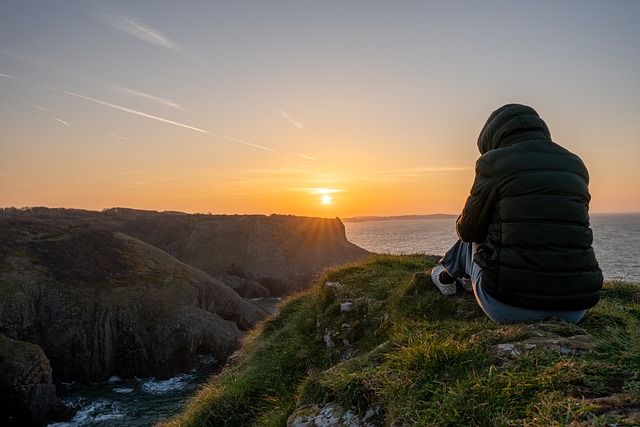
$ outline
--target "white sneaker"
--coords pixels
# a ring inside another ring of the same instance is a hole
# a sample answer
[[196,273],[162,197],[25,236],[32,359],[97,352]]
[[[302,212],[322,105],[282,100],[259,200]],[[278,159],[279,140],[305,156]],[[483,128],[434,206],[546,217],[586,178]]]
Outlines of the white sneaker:
[[467,277],[461,279],[457,279],[457,281],[462,287],[466,292],[473,292],[473,288],[471,278],[465,278]]
[[440,291],[444,295],[452,295],[456,293],[456,283],[446,284],[441,283],[439,277],[440,273],[445,270],[443,266],[439,265],[432,269],[431,274],[431,279],[432,281]]

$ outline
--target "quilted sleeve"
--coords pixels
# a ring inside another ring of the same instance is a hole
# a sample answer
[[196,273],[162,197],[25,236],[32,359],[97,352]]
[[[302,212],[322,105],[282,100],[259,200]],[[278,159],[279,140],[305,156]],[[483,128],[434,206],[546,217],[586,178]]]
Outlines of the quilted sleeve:
[[493,171],[490,165],[481,157],[476,163],[476,175],[469,195],[466,201],[462,212],[459,216],[456,223],[456,230],[459,237],[462,241],[469,242],[482,242],[486,239],[489,225],[492,219],[497,199],[497,194],[496,187],[493,177]]

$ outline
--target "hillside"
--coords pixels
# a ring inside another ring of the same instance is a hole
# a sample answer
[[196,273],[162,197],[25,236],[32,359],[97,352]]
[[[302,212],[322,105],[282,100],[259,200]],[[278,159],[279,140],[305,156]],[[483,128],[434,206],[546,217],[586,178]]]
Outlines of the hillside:
[[179,260],[206,273],[215,278],[221,278],[229,275],[258,282],[270,296],[287,295],[306,288],[318,273],[327,267],[364,258],[371,253],[347,241],[343,224],[338,218],[330,219],[284,215],[211,215],[148,211],[123,208],[108,209],[100,212],[70,209],[31,208],[27,209],[0,209],[0,216],[47,221],[59,221],[77,226],[88,224],[121,232],[158,248]]
[[66,419],[73,414],[57,402],[54,384],[71,381],[88,382],[103,381],[114,375],[124,378],[153,376],[163,378],[191,370],[203,356],[212,356],[218,367],[239,347],[245,334],[269,313],[246,297],[284,295],[306,288],[324,268],[368,256],[368,252],[348,242],[340,220],[271,216],[212,216],[125,210],[121,212],[99,212],[41,208],[25,210],[0,210],[0,392],[0,425],[43,425],[52,419]]
[[532,324],[498,325],[488,320],[478,308],[472,294],[459,291],[453,298],[440,295],[426,274],[437,261],[436,257],[386,255],[328,271],[312,288],[287,300],[278,315],[267,320],[245,340],[245,345],[220,375],[214,377],[191,401],[183,414],[163,425],[168,426],[285,426],[298,427],[343,426],[447,426],[470,425],[495,426],[558,426],[640,425],[640,287],[630,283],[606,282],[601,302],[576,326],[552,319]]

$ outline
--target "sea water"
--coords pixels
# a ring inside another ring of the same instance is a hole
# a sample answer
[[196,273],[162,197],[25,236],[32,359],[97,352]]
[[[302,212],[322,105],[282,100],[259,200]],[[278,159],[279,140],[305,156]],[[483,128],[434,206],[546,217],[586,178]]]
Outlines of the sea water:
[[[443,255],[457,239],[454,217],[446,219],[383,220],[345,223],[347,239],[353,243],[375,253],[387,254],[410,254],[417,253]],[[621,279],[640,283],[640,212],[630,214],[591,214],[591,225],[593,232],[593,246],[598,261],[606,279]]]
[[58,385],[58,395],[61,401],[67,405],[78,408],[78,412],[70,422],[51,423],[49,427],[102,426],[112,427],[121,426],[152,426],[162,420],[167,420],[178,414],[184,407],[188,397],[196,393],[197,389],[206,381],[211,373],[195,372],[181,374],[165,380],[161,380],[154,378],[142,378],[124,379],[114,376],[105,382],[88,385],[76,383]]
[[[197,369],[167,379],[143,378],[124,379],[114,376],[105,382],[89,384],[73,383],[64,383],[57,386],[57,394],[61,402],[78,410],[73,419],[68,422],[51,423],[48,427],[80,427],[85,426],[116,427],[143,427],[152,426],[163,420],[168,420],[180,414],[187,402],[208,379],[219,372],[217,361],[212,356],[200,355],[196,361]],[[281,297],[252,299],[252,301],[264,308],[272,314],[276,314]]]

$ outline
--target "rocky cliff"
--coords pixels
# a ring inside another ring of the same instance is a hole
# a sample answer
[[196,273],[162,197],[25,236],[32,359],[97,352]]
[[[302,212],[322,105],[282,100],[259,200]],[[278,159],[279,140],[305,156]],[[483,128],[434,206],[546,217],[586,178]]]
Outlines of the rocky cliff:
[[225,273],[254,280],[268,288],[272,296],[287,295],[306,288],[314,277],[326,267],[361,259],[368,255],[367,251],[347,241],[344,226],[338,218],[330,219],[276,215],[189,215],[177,213],[158,213],[117,209],[103,211],[97,221],[162,249],[184,262],[214,276]]
[[146,211],[123,208],[114,208],[100,212],[64,209],[33,208],[26,210],[13,210],[10,214],[49,220],[62,220],[77,224],[98,224],[109,229],[116,230],[159,248],[178,259],[214,277],[229,275],[256,281],[269,290],[272,296],[287,295],[306,288],[314,277],[327,267],[363,259],[371,253],[349,242],[346,238],[344,225],[339,218],[330,219],[284,215],[212,215]]
[[[37,209],[17,211],[5,210],[0,214],[0,296],[0,366],[3,378],[0,400],[19,402],[6,408],[1,418],[6,422],[18,419],[37,426],[59,414],[54,383],[60,381],[101,381],[115,374],[122,377],[143,376],[165,377],[190,369],[199,354],[213,355],[222,364],[239,346],[245,332],[269,313],[237,293],[244,292],[253,296],[284,295],[308,286],[312,277],[326,267],[368,256],[367,252],[347,242],[341,221],[281,216],[216,216],[117,210],[101,212]],[[41,360],[37,376],[32,365],[6,364],[6,360],[16,360],[17,353],[30,360]],[[28,342],[40,357],[15,350]],[[212,275],[232,283],[236,291]],[[5,375],[9,365],[14,375]]]

